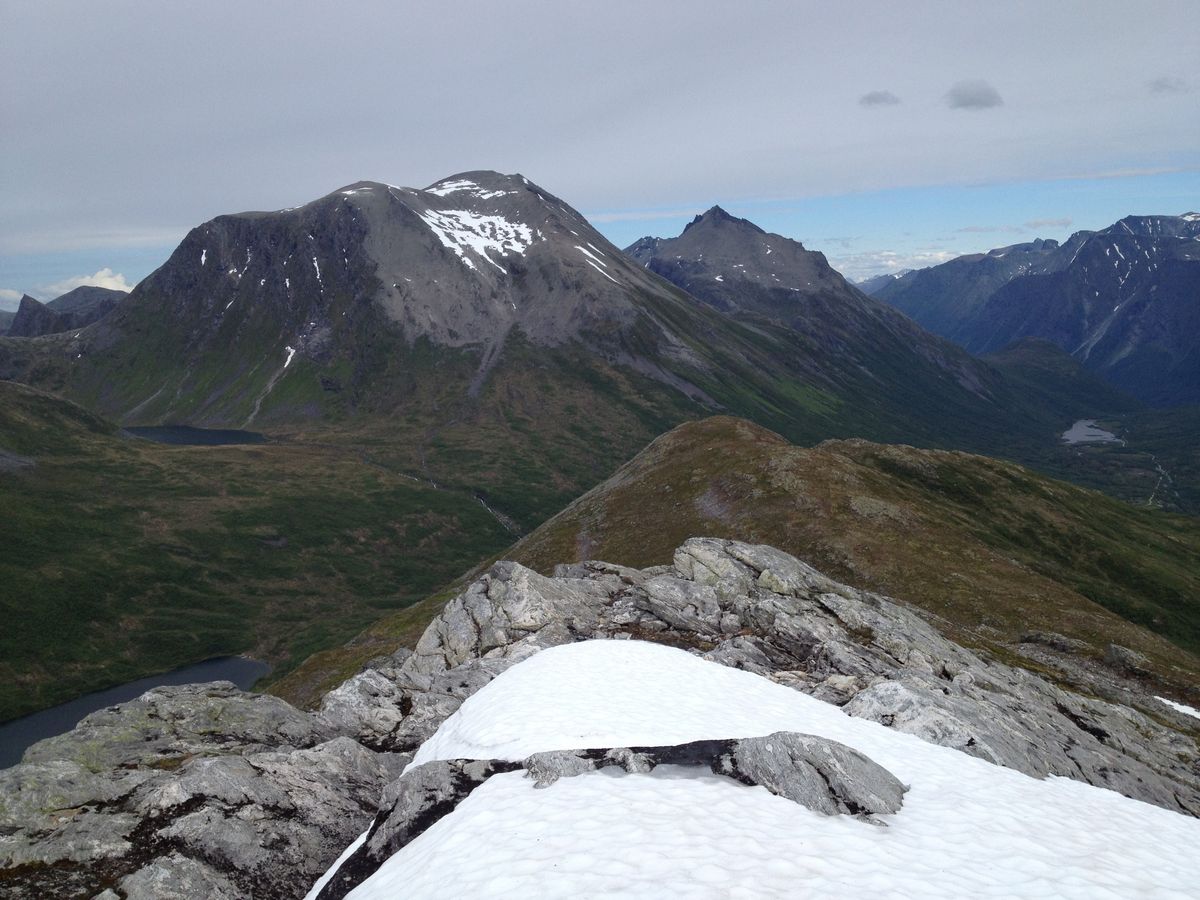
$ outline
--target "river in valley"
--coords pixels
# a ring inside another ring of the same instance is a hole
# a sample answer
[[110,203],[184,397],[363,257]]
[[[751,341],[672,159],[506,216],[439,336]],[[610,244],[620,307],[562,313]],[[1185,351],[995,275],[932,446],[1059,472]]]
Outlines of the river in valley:
[[250,658],[233,656],[212,659],[165,673],[136,680],[108,689],[91,693],[59,705],[18,718],[0,724],[0,769],[17,764],[26,749],[35,742],[70,730],[87,715],[97,710],[134,699],[149,690],[158,686],[220,681],[231,681],[245,691],[270,671],[270,665]]

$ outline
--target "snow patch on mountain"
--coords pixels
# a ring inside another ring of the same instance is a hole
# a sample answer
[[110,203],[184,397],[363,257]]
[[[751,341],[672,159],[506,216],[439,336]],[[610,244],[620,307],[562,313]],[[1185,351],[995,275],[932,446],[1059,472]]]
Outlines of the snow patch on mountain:
[[426,189],[425,193],[430,193],[440,197],[445,197],[452,194],[467,193],[480,199],[492,199],[508,195],[516,192],[500,190],[489,190],[469,180],[458,179],[440,182]]
[[567,748],[660,745],[790,730],[827,737],[858,749],[911,786],[902,808],[882,829],[845,816],[826,817],[767,792],[690,768],[661,767],[648,774],[612,774],[610,770],[566,778],[541,791],[518,772],[495,775],[350,893],[357,900],[398,896],[447,897],[701,896],[714,897],[796,896],[798,884],[810,896],[892,896],[1185,897],[1200,877],[1192,850],[1200,838],[1200,821],[1068,779],[1039,780],[865,720],[755,674],[718,665],[664,645],[615,640],[582,642],[543,650],[501,674],[474,695],[420,748],[411,766],[440,758],[521,759],[534,752]]
[[1156,699],[1179,712],[1195,718],[1200,719],[1200,711],[1194,708],[1160,696],[1155,696]]
[[431,208],[418,213],[444,246],[453,251],[468,268],[477,269],[466,251],[471,252],[502,271],[507,271],[488,255],[492,251],[504,257],[511,253],[522,256],[535,240],[543,236],[523,223],[513,222],[501,216],[480,214],[469,210],[436,210]]

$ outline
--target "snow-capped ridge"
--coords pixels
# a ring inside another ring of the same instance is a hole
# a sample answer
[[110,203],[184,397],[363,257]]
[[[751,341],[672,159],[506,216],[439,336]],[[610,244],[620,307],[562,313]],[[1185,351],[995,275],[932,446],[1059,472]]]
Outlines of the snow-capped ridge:
[[401,846],[349,894],[355,900],[390,897],[399,889],[416,896],[451,897],[616,895],[793,896],[798,883],[815,895],[858,894],[881,882],[899,896],[960,897],[966,882],[975,893],[1090,898],[1101,889],[1145,896],[1186,892],[1196,876],[1189,849],[1200,836],[1200,821],[1065,779],[1038,780],[862,719],[755,673],[716,664],[675,648],[638,641],[599,640],[550,647],[516,663],[472,696],[441,726],[388,796],[403,796],[401,786],[441,760],[503,760],[557,748],[685,744],[735,734],[811,733],[853,749],[909,786],[903,804],[880,830],[844,817],[826,817],[758,789],[671,767],[636,769],[616,778],[582,768],[542,790],[520,771],[494,774],[427,830]]

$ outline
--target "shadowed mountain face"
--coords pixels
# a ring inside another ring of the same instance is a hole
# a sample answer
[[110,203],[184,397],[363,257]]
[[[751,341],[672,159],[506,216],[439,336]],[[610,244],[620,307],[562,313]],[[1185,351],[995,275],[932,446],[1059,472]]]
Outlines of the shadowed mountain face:
[[1052,241],[1039,241],[966,257],[906,275],[878,291],[877,296],[913,317],[919,323],[977,353],[994,352],[1019,339],[1032,336],[1053,342],[1115,385],[1149,403],[1166,406],[1200,402],[1200,302],[1200,213],[1181,216],[1131,216],[1099,232],[1078,232],[1061,246]]
[[[873,409],[878,423],[894,415],[907,417],[908,436],[865,427],[851,433],[885,439],[1003,451],[1003,440],[989,444],[970,422],[984,409],[1002,419],[1028,404],[996,370],[857,289],[829,266],[823,254],[806,250],[800,242],[766,232],[749,221],[733,217],[717,206],[691,222],[677,239],[643,238],[626,250],[630,256],[735,321],[761,329],[786,328],[792,339],[784,352],[816,384],[825,385],[836,396],[852,399],[856,410]],[[940,417],[941,437],[921,433],[922,423]]]
[[81,328],[101,319],[113,310],[121,299],[127,296],[126,292],[91,286],[81,286],[45,304],[28,295],[23,296],[18,310],[5,333],[13,337],[36,337]]

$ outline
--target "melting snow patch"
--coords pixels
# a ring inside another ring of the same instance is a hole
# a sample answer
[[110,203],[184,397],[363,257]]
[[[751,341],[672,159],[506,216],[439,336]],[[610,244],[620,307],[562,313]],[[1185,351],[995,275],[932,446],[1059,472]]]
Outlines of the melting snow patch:
[[619,282],[591,260],[589,259],[585,261],[598,272],[615,284],[619,284]]
[[466,180],[458,180],[440,183],[427,189],[426,193],[431,193],[441,197],[445,197],[451,194],[461,193],[465,192],[481,199],[491,199],[507,195],[516,192],[504,191],[490,191],[473,182]]
[[206,263],[206,257],[207,251],[205,247],[201,252],[200,262],[203,267]]
[[1191,707],[1163,697],[1157,696],[1154,698],[1171,707],[1180,713],[1200,719],[1200,710]]
[[533,233],[529,227],[521,223],[515,223],[497,215],[481,215],[468,210],[440,210],[429,209],[419,214],[444,246],[454,251],[466,266],[476,268],[465,252],[469,250],[502,271],[506,270],[488,255],[489,250],[504,256],[512,253],[523,255],[533,240]]
[[714,277],[717,282],[723,282],[724,280],[722,275],[718,275]]
[[[600,258],[582,246],[576,244],[576,249],[580,250],[585,256],[601,266],[607,268],[607,264]],[[592,245],[588,244],[589,248]]]
[[296,352],[295,348],[290,346],[286,346],[285,348],[287,355],[284,365],[285,370],[289,366]]
[[1197,874],[1194,849],[1200,838],[1200,821],[1066,778],[1037,779],[844,713],[835,707],[754,674],[703,661],[681,650],[635,641],[579,642],[542,651],[507,670],[467,700],[417,752],[413,766],[436,759],[470,758],[519,760],[538,751],[569,748],[650,746],[793,731],[826,737],[856,748],[910,786],[902,808],[881,829],[847,816],[824,816],[756,787],[743,786],[704,771],[666,766],[645,774],[591,773],[564,779],[541,791],[519,772],[496,775],[389,860],[349,895],[354,900],[401,896],[448,897],[702,896],[707,897],[879,896],[1178,897],[1193,895]]

